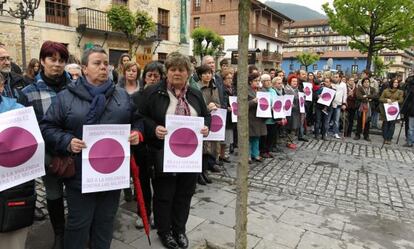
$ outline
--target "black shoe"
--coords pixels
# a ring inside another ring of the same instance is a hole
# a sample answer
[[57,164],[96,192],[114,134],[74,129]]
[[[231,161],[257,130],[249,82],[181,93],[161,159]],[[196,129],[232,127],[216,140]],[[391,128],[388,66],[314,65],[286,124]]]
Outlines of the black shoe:
[[221,161],[225,163],[231,163],[231,162],[228,158],[224,157],[224,158],[219,157],[219,161]]
[[359,140],[360,139],[360,135],[356,135],[354,138],[354,140]]
[[127,202],[131,202],[133,199],[132,195],[132,191],[131,188],[126,188],[128,189],[124,189],[124,200]]
[[174,238],[171,233],[168,233],[164,235],[159,235],[159,237],[163,246],[166,248],[171,249],[180,249],[180,246],[179,246]]
[[405,147],[409,148],[413,147],[413,144],[409,144],[407,143],[402,146]]
[[46,215],[41,208],[37,207],[35,207],[34,216],[34,220],[39,221],[41,221],[45,219],[46,217]]
[[59,234],[61,235],[55,235],[55,239],[54,244],[52,248],[53,249],[63,249],[64,247],[64,238],[63,234]]
[[208,172],[203,172],[202,171],[201,176],[207,184],[211,184],[212,182],[212,181],[209,177],[207,173]]
[[364,137],[364,141],[365,140],[369,142],[371,142],[371,139],[368,137]]
[[234,148],[233,144],[230,144],[229,151],[230,154],[233,154],[234,152]]
[[185,233],[173,233],[174,235],[174,237],[177,243],[180,247],[184,249],[188,248],[189,244],[189,242],[187,236],[186,237]]
[[211,173],[212,172],[218,173],[222,171],[221,170],[220,166],[219,166],[215,164],[216,165],[213,165],[210,169]]
[[297,139],[300,141],[307,142],[309,141],[307,138],[301,137]]
[[206,185],[207,184],[205,180],[202,175],[203,174],[199,174],[198,177],[197,182],[198,180],[198,184],[202,185]]

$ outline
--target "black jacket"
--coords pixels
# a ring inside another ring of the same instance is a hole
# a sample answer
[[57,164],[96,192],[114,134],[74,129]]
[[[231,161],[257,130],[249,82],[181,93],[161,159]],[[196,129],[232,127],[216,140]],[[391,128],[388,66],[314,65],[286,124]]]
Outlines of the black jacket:
[[[80,80],[86,80],[82,77],[75,82],[70,83],[65,90],[61,91],[57,96],[57,99],[49,108],[40,124],[43,137],[47,146],[55,149],[55,153],[61,155],[69,155],[68,147],[72,138],[77,138],[82,139],[83,134],[83,126],[86,122],[86,117],[90,109],[90,105],[93,99]],[[105,110],[96,124],[132,124],[131,129],[143,132],[143,125],[141,117],[136,111],[136,107],[131,101],[129,94],[124,89],[114,86],[107,92],[106,100],[107,99]],[[75,164],[76,172],[75,176],[67,181],[67,185],[80,189],[81,185],[81,155],[80,153],[75,156]]]
[[[167,82],[164,80],[156,84],[147,87],[143,92],[141,101],[134,99],[134,103],[141,103],[141,106],[138,106],[139,112],[143,115],[144,119],[145,135],[144,134],[145,140],[150,147],[154,147],[158,149],[162,149],[165,141],[158,139],[155,135],[155,129],[158,125],[165,126],[165,122],[166,114],[170,101],[167,90]],[[200,117],[204,117],[204,121],[206,126],[210,127],[211,117],[208,111],[201,92],[195,88],[189,87],[187,93],[186,97],[189,103],[197,112]],[[136,97],[140,95],[135,95]]]

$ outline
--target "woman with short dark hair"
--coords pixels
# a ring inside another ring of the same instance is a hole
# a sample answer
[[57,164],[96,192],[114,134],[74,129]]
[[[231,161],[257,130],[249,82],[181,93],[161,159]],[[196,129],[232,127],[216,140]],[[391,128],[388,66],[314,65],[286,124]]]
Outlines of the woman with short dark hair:
[[186,234],[186,225],[189,214],[191,199],[195,191],[198,173],[163,173],[164,138],[168,131],[165,127],[166,117],[167,114],[204,117],[205,127],[200,131],[204,136],[208,136],[208,127],[210,124],[210,116],[203,98],[202,94],[199,90],[189,87],[188,80],[191,73],[192,65],[188,57],[178,52],[174,52],[168,55],[165,65],[167,70],[167,77],[156,84],[147,87],[144,91],[142,104],[139,108],[144,117],[146,142],[148,146],[149,159],[154,166],[154,178],[152,182],[154,191],[153,202],[155,225],[162,243],[164,247],[172,249],[187,248],[189,243]]
[[142,137],[140,133],[143,129],[139,116],[135,114],[135,109],[127,92],[123,89],[115,86],[108,76],[109,61],[105,50],[99,47],[94,47],[84,51],[82,59],[83,76],[76,81],[71,83],[57,96],[57,100],[52,104],[41,122],[42,134],[47,147],[52,148],[54,154],[58,156],[66,156],[73,155],[75,163],[75,176],[65,179],[68,214],[64,237],[64,249],[84,249],[89,238],[90,248],[109,249],[111,245],[114,221],[119,204],[120,190],[107,191],[83,194],[81,190],[82,174],[82,151],[87,145],[82,139],[83,125],[108,124],[130,124],[133,131],[129,137],[130,145],[137,145]]

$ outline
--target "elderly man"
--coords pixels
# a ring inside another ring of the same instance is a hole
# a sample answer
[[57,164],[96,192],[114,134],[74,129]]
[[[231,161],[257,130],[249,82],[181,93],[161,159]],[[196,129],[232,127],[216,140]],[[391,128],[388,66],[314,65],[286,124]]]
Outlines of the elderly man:
[[0,72],[6,80],[4,87],[5,88],[2,95],[11,98],[15,98],[20,104],[27,105],[27,100],[24,95],[19,92],[25,85],[24,78],[20,75],[12,72],[11,63],[11,58],[5,46],[0,45]]

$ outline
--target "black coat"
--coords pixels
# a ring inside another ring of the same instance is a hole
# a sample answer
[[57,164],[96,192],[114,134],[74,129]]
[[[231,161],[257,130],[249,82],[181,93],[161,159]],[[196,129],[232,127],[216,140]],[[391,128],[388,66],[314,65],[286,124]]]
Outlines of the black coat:
[[[55,149],[54,154],[69,155],[68,146],[73,138],[77,138],[82,139],[83,135],[83,125],[86,124],[86,117],[90,109],[90,105],[93,99],[80,80],[86,80],[82,77],[75,82],[70,83],[65,90],[61,91],[57,96],[57,100],[49,108],[40,124],[43,137],[47,146]],[[131,129],[143,132],[143,125],[141,117],[136,111],[136,107],[131,101],[129,94],[123,89],[112,85],[112,88],[107,92],[106,97],[107,100],[105,109],[99,120],[96,124],[132,124]],[[75,156],[75,163],[76,173],[74,177],[69,179],[66,184],[72,187],[80,189],[81,185],[81,155],[80,153]]]
[[[138,108],[144,119],[145,141],[148,146],[148,150],[152,161],[150,163],[155,165],[156,171],[158,173],[162,172],[164,140],[158,139],[155,134],[155,130],[158,125],[165,126],[165,122],[166,114],[170,101],[168,93],[166,80],[163,80],[158,83],[145,88],[141,96],[138,94],[133,96],[135,103],[140,103]],[[204,122],[206,126],[210,127],[211,117],[208,111],[201,92],[195,88],[189,87],[186,94],[186,98],[188,102],[197,112],[199,117],[204,117]],[[138,101],[137,97],[143,98]]]

